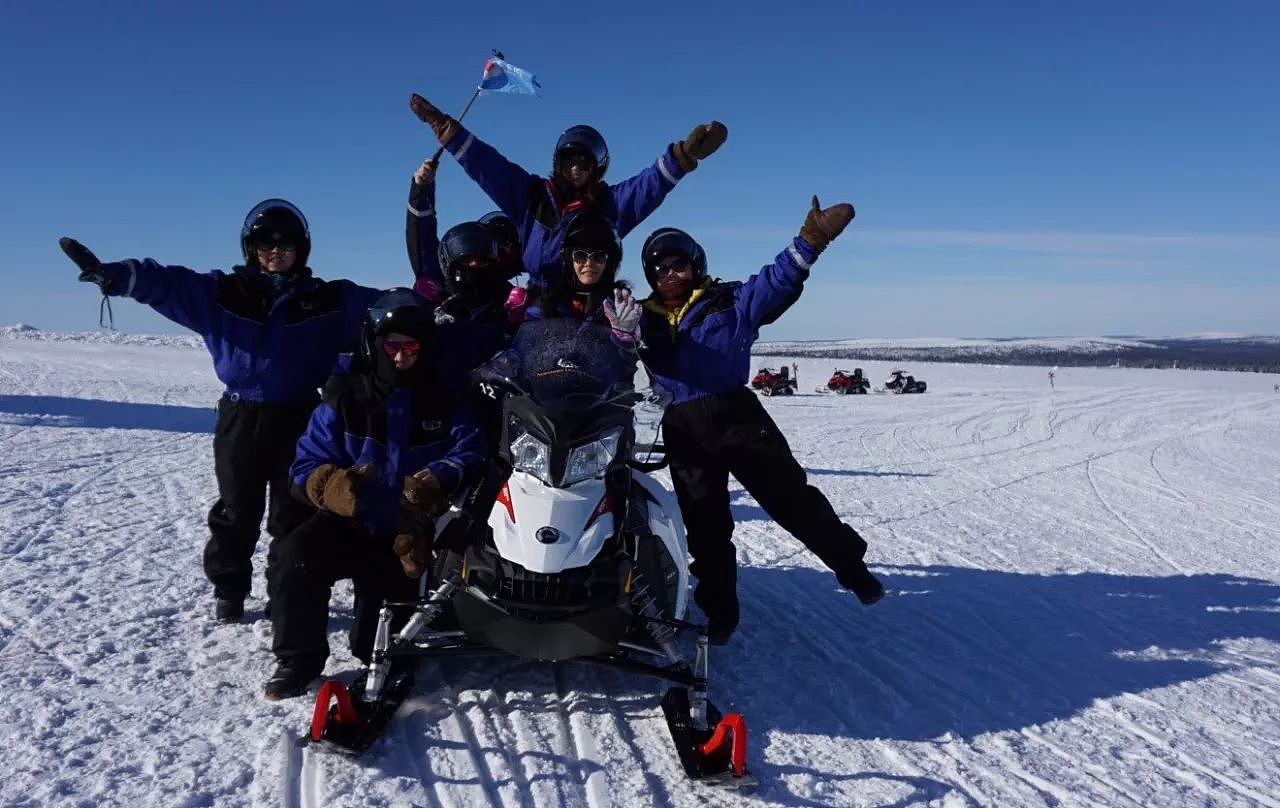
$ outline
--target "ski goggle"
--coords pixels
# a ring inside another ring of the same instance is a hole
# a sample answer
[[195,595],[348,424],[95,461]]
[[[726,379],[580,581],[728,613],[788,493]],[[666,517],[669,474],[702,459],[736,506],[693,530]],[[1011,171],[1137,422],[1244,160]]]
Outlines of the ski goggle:
[[406,340],[400,341],[384,340],[382,344],[383,350],[388,356],[393,358],[398,354],[403,354],[406,358],[416,356],[421,349],[421,342],[418,340]]
[[683,275],[691,269],[691,263],[687,258],[680,257],[669,259],[654,267],[653,272],[654,277],[661,278],[667,275]]
[[589,261],[595,263],[606,263],[608,259],[608,252],[601,250],[594,250],[576,249],[571,252],[571,258],[576,263],[583,264]]
[[284,241],[279,241],[257,240],[253,244],[256,251],[266,253],[270,252],[277,249],[285,253],[296,252],[297,248],[294,244]]
[[596,165],[596,160],[591,154],[577,149],[569,148],[561,151],[559,157],[562,166],[576,168],[583,170],[588,170],[593,169]]

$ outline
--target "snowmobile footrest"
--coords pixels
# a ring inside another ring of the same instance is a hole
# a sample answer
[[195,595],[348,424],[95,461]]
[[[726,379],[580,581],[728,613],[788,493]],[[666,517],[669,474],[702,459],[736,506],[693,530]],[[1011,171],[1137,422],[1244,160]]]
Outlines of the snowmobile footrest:
[[699,730],[693,726],[687,688],[671,687],[663,698],[662,707],[682,765],[689,777],[704,783],[737,788],[753,787],[757,781],[746,769],[747,739],[746,722],[740,714],[732,713],[722,716],[713,705],[708,704],[708,721],[712,728]]

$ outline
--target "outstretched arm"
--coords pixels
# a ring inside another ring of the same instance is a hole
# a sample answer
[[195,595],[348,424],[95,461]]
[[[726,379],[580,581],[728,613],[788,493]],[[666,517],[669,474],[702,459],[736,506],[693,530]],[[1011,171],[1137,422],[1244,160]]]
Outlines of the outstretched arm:
[[66,254],[81,269],[79,281],[96,283],[105,295],[127,296],[150,306],[163,316],[200,334],[207,334],[211,328],[214,316],[219,273],[199,273],[185,267],[162,265],[151,259],[134,259],[103,263],[87,248],[74,239],[63,237],[59,243]]
[[671,144],[652,166],[610,188],[612,198],[617,210],[617,224],[619,235],[624,237],[654,211],[682,178],[695,169],[699,161],[715,152],[727,139],[727,128],[721,122],[714,121],[695,127],[685,139]]
[[812,265],[827,245],[844,230],[855,215],[853,206],[845,202],[823,209],[819,207],[818,198],[814,196],[808,213],[799,234],[785,250],[778,254],[775,260],[745,282],[737,299],[737,305],[754,330],[777,320],[800,296]]

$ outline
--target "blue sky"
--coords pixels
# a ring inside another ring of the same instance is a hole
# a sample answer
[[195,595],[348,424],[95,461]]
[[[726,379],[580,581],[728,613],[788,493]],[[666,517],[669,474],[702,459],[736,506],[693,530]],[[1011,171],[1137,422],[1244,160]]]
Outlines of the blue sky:
[[[0,31],[0,157],[0,324],[23,322],[52,330],[96,327],[97,297],[56,247],[59,235],[74,235],[105,259],[146,256],[199,269],[226,268],[239,261],[238,228],[247,209],[265,196],[289,197],[309,215],[316,274],[385,287],[409,282],[402,219],[410,172],[436,145],[406,107],[414,89],[448,111],[462,108],[492,47],[540,77],[543,97],[484,96],[465,120],[473,131],[534,172],[546,171],[558,132],[575,123],[591,123],[607,136],[614,182],[643,168],[696,123],[718,118],[729,126],[730,138],[627,240],[623,274],[644,283],[634,257],[645,235],[657,226],[680,226],[701,239],[716,276],[745,279],[797,233],[811,195],[856,204],[858,219],[819,261],[801,302],[763,334],[767,339],[920,336],[1266,333],[1280,332],[1280,5],[1268,2],[739,2],[607,4],[360,3],[8,3]],[[442,228],[493,208],[448,157],[438,177]],[[180,331],[139,303],[116,301],[116,326],[135,333]]]

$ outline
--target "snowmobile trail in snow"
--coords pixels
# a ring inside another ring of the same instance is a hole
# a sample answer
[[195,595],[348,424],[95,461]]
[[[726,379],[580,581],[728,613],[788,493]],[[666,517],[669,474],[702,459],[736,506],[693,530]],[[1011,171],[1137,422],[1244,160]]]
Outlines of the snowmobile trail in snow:
[[[1042,368],[930,365],[917,368],[930,385],[925,396],[774,397],[763,402],[838,513],[869,540],[869,560],[890,594],[866,609],[736,486],[732,489],[744,620],[729,646],[711,649],[712,700],[748,716],[756,791],[730,794],[686,780],[657,705],[662,684],[584,665],[527,663],[503,657],[418,662],[418,684],[375,746],[355,760],[293,745],[310,720],[310,699],[266,703],[259,694],[272,665],[267,625],[260,620],[266,541],[260,542],[248,625],[214,626],[199,557],[213,494],[210,407],[221,392],[202,347],[186,338],[0,337],[0,497],[0,709],[18,717],[0,737],[0,803],[17,805],[522,806],[1172,805],[1276,806],[1280,787],[1280,539],[1280,398],[1260,374],[1061,368],[1050,392]],[[332,602],[330,675],[350,678],[356,666],[345,649],[351,589],[339,585]],[[829,361],[800,359],[801,378],[831,373]],[[889,364],[864,362],[868,376],[882,379]]]

